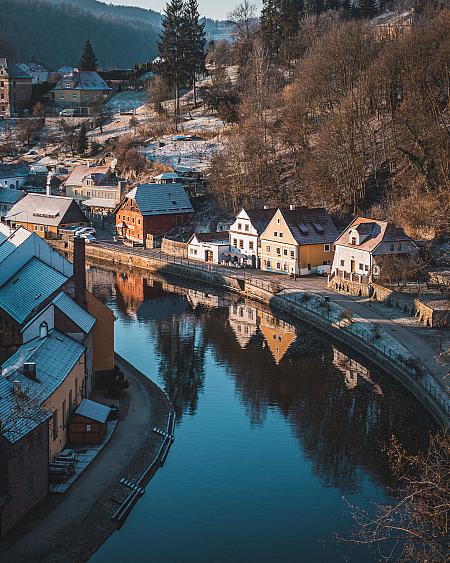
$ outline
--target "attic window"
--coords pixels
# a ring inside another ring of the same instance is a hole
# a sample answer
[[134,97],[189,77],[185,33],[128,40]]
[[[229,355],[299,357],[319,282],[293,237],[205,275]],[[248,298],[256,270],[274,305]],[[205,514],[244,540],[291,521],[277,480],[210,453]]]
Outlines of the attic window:
[[172,203],[175,207],[177,204],[177,202],[172,200]]
[[313,225],[314,229],[319,233],[323,233],[324,231],[323,227],[318,223],[314,222]]
[[309,233],[309,231],[307,227],[304,223],[300,223],[299,225],[298,223],[299,230],[300,228],[301,233],[305,235]]

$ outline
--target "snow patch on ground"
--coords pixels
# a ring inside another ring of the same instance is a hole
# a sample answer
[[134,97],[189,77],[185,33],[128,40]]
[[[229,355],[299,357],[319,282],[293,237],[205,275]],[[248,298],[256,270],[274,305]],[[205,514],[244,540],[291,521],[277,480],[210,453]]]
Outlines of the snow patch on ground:
[[138,109],[146,103],[148,96],[145,91],[126,91],[115,94],[105,105],[106,109],[111,111],[115,113],[119,113],[121,111],[132,111]]
[[215,153],[220,150],[222,145],[219,142],[202,140],[198,141],[174,141],[169,138],[163,138],[159,141],[165,145],[161,147],[158,142],[148,144],[143,151],[144,156],[150,160],[159,162],[173,167],[180,166],[197,169],[203,171],[208,168],[212,158]]

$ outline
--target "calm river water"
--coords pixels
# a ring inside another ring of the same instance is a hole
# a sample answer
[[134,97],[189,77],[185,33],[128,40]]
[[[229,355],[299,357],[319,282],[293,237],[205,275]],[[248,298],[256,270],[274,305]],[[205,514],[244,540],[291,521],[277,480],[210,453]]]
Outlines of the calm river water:
[[241,301],[235,296],[220,297],[201,289],[186,289],[136,274],[91,270],[89,277],[93,291],[116,312],[116,351],[166,390],[178,414],[175,441],[164,467],[158,472],[126,522],[91,559],[92,563],[153,562],[301,562],[374,561],[378,558],[365,549],[336,542],[335,535],[349,536],[352,524],[346,501],[368,508],[387,498],[391,480],[382,447],[394,433],[411,452],[423,447],[433,423],[422,407],[400,386],[389,377],[350,358],[348,353],[317,331],[254,303]]

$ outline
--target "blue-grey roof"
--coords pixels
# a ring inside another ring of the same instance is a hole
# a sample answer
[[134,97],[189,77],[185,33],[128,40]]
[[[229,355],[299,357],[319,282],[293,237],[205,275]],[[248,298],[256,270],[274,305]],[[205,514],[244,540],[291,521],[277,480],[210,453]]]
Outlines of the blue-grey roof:
[[105,423],[111,411],[111,408],[99,403],[86,399],[84,399],[77,408],[75,412],[77,414],[98,422]]
[[[68,89],[96,91],[110,91],[111,89],[103,79],[94,71],[81,71],[74,69],[73,71],[68,73],[61,78],[56,85],[54,90],[64,90]],[[66,84],[70,82],[70,88],[66,88]]]
[[7,58],[1,57],[0,60],[0,67],[5,68],[10,78],[25,79],[32,79],[31,75],[26,72],[19,66],[15,64],[10,62]]
[[23,198],[24,193],[22,190],[18,190],[6,188],[0,188],[0,203],[7,204],[15,204],[22,196]]
[[67,282],[68,278],[50,266],[46,264],[34,256],[0,288],[0,308],[4,310],[8,315],[21,324],[32,314],[37,307],[47,299]]
[[192,213],[193,209],[184,187],[179,184],[144,184],[136,187],[127,194],[125,198],[135,200],[142,215],[160,215],[178,213]]
[[0,164],[0,179],[27,177],[29,174],[29,170],[27,165],[21,164]]
[[85,333],[87,334],[91,331],[97,319],[81,307],[68,295],[64,292],[62,292],[57,295],[53,301],[54,305],[80,328]]
[[12,253],[28,238],[34,234],[22,227],[16,228],[18,229],[13,229],[4,224],[0,224],[0,263]]
[[[7,438],[16,441],[30,431],[31,420],[30,413],[35,412],[37,418],[41,421],[41,415],[44,411],[41,406],[66,379],[82,356],[85,351],[85,346],[57,330],[53,330],[44,338],[36,338],[21,346],[14,355],[3,364],[2,371],[0,394],[3,388],[4,398],[0,403],[4,419],[9,405],[9,409],[15,408],[16,396],[5,386],[5,380],[14,387],[14,382],[19,382],[21,393],[27,397],[23,400],[24,410],[28,410],[28,415],[19,423],[13,434]],[[36,366],[36,381],[23,374],[23,366],[25,362],[34,362]]]
[[0,376],[0,419],[2,422],[2,428],[1,433],[9,442],[14,443],[21,439],[51,417],[51,413],[35,403],[32,399],[25,394],[19,394],[14,392],[14,382]]

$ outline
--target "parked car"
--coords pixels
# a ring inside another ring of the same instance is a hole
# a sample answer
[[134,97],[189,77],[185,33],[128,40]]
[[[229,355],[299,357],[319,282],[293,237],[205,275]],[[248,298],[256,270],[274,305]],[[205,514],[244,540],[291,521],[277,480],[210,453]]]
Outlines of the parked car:
[[96,229],[92,227],[79,227],[81,228],[77,228],[76,234],[79,236],[87,234],[93,235],[93,237],[96,233]]
[[93,235],[86,233],[88,234],[81,234],[80,237],[81,238],[85,239],[86,243],[96,243],[97,241],[97,240]]
[[59,114],[60,116],[71,117],[80,116],[81,114],[81,112],[79,108],[67,108],[62,110],[61,110]]

